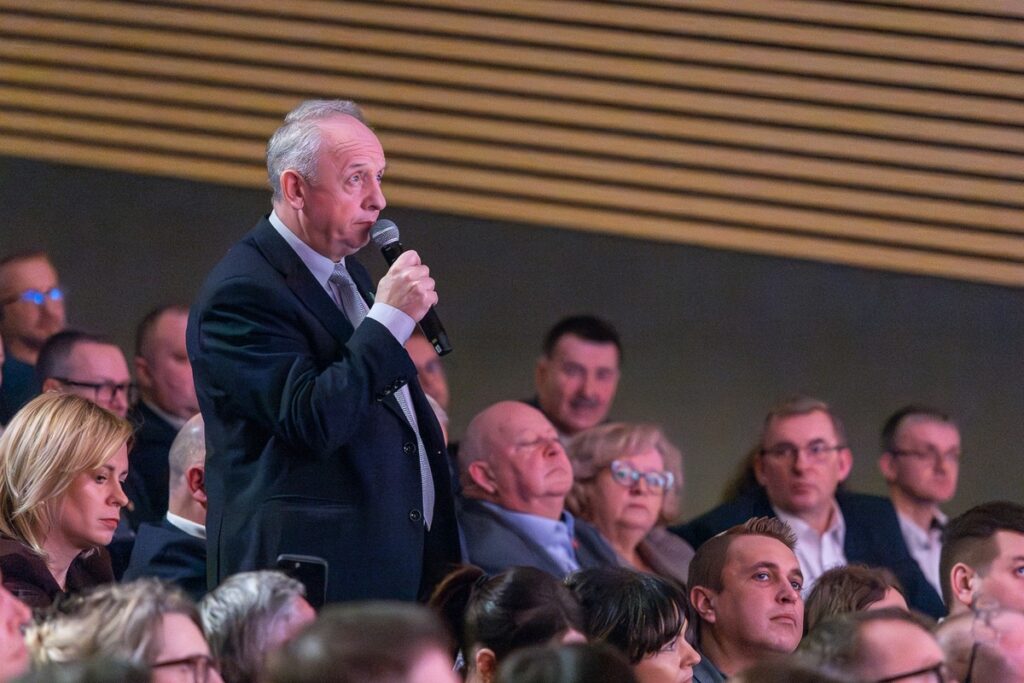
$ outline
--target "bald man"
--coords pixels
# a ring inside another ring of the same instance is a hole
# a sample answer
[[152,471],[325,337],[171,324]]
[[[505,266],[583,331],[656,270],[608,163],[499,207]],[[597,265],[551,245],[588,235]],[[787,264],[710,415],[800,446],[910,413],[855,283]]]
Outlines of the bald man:
[[557,576],[562,576],[582,568],[618,564],[615,554],[595,529],[565,511],[565,499],[574,482],[572,468],[554,425],[537,409],[521,402],[505,401],[491,406],[480,413],[470,423],[458,455],[460,479],[464,491],[458,516],[465,535],[469,561],[494,574],[513,566],[524,565],[536,567]]

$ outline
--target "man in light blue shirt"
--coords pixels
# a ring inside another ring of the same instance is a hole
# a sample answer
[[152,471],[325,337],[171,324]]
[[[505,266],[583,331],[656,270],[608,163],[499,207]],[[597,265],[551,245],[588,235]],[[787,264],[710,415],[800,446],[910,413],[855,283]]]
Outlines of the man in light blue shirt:
[[487,408],[471,421],[459,451],[460,478],[464,496],[459,507],[459,517],[465,536],[469,561],[494,574],[516,565],[534,566],[559,577],[582,568],[617,564],[614,553],[596,530],[581,520],[574,519],[564,508],[565,498],[573,483],[572,468],[553,424],[538,410],[522,402],[506,401]]

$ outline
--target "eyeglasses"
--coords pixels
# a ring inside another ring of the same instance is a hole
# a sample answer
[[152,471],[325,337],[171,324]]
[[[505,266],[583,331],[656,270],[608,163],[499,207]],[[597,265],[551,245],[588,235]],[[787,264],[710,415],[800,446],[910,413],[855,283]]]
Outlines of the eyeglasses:
[[945,663],[940,661],[936,664],[931,666],[889,677],[872,681],[871,683],[892,683],[910,678],[926,675],[930,673],[935,675],[934,679],[935,683],[947,683],[953,680],[949,669]]
[[643,479],[649,488],[661,491],[670,491],[674,485],[674,473],[666,471],[658,471],[642,472],[619,460],[613,460],[609,467],[613,479],[616,483],[626,487],[632,487]]
[[97,383],[78,381],[60,377],[54,377],[53,379],[67,386],[78,387],[93,390],[94,401],[108,403],[113,400],[118,393],[123,393],[128,404],[134,403],[137,397],[137,385],[131,382],[127,383],[116,384],[111,382]]
[[979,596],[972,610],[974,617],[971,628],[971,637],[973,642],[963,683],[972,683],[973,670],[978,653],[979,647],[983,644],[990,644],[999,641],[999,634],[992,622],[992,618],[997,608],[997,602],[986,596]]
[[829,445],[823,442],[815,441],[802,448],[790,443],[779,444],[760,451],[760,455],[777,460],[796,460],[801,452],[805,453],[812,462],[821,463],[825,461],[829,455],[846,447],[842,445]]
[[53,287],[46,291],[41,291],[37,289],[28,289],[3,301],[3,306],[21,300],[38,306],[42,306],[48,300],[56,302],[64,300],[64,291],[59,287]]
[[932,450],[923,451],[909,450],[895,450],[889,451],[895,456],[902,456],[911,458],[921,463],[939,464],[940,462],[947,465],[955,465],[959,463],[962,453],[958,450],[952,450],[942,453]]
[[214,659],[208,655],[202,654],[197,654],[191,656],[178,659],[161,662],[157,662],[150,665],[151,669],[176,667],[181,674],[191,674],[194,683],[208,683],[211,671],[217,671],[217,665]]

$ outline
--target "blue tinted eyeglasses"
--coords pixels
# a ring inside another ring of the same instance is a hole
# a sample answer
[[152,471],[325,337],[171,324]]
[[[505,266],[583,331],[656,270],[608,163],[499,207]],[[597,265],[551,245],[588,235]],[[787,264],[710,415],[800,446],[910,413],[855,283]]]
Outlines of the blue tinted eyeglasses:
[[674,473],[666,471],[660,471],[642,472],[619,460],[613,460],[609,467],[614,481],[622,486],[632,487],[643,478],[649,488],[662,491],[670,491],[674,485]]
[[59,287],[53,287],[44,292],[37,289],[28,289],[13,297],[9,298],[4,301],[4,305],[21,300],[41,307],[47,300],[56,302],[64,300],[64,291]]

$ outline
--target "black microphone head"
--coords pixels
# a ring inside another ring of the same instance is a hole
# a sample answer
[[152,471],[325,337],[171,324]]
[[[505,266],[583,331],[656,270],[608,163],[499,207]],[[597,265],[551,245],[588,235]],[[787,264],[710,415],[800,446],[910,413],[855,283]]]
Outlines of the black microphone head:
[[393,221],[386,219],[380,219],[372,225],[370,232],[370,237],[380,250],[395,242],[398,242],[400,238],[397,226]]

